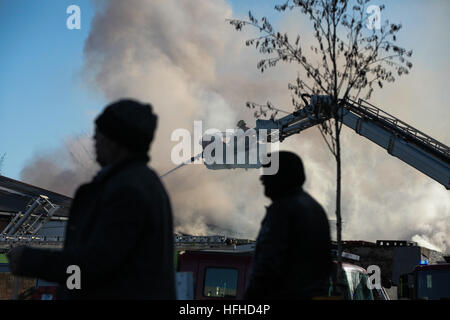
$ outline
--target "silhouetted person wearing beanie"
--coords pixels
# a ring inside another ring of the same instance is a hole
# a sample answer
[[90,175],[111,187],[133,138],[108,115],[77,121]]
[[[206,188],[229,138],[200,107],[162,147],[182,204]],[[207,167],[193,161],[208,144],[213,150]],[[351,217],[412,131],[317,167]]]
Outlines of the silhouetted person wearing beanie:
[[[172,214],[169,198],[158,176],[147,165],[149,159],[147,155],[156,129],[157,117],[152,111],[152,106],[132,100],[121,100],[106,107],[101,115],[96,119],[95,144],[97,161],[102,168],[90,183],[83,185],[77,190],[71,208],[65,236],[64,249],[59,251],[21,247],[12,250],[9,255],[12,272],[18,275],[40,278],[60,284],[63,299],[175,299]],[[68,289],[66,285],[69,275],[66,269],[71,265],[79,266],[81,273],[81,289]]]
[[[310,299],[314,297],[327,296],[328,294],[332,263],[331,258],[331,243],[328,219],[324,210],[302,187],[305,180],[305,176],[302,161],[298,156],[290,152],[279,152],[279,171],[274,175],[262,175],[260,179],[264,187],[265,195],[271,199],[272,203],[267,209],[266,215],[262,222],[261,229],[257,238],[256,246],[251,275],[244,298],[249,299]],[[276,154],[271,154],[273,158]]]

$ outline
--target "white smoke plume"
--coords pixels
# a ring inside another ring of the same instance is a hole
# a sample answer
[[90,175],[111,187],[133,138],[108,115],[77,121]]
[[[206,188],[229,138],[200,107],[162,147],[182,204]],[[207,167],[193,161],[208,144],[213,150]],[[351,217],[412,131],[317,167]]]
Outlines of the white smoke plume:
[[91,138],[84,135],[80,135],[74,137],[66,138],[62,147],[55,150],[40,150],[34,154],[32,160],[21,170],[21,179],[32,184],[69,196],[73,196],[76,188],[81,184],[90,180],[99,168],[95,161],[92,142]]
[[[253,127],[252,111],[245,108],[245,101],[265,102],[269,100],[289,111],[291,98],[286,84],[296,76],[294,65],[285,65],[261,74],[256,69],[256,63],[261,57],[255,50],[244,46],[244,41],[252,36],[251,30],[239,33],[224,21],[234,16],[231,7],[225,0],[168,0],[162,1],[113,0],[106,2],[98,2],[98,11],[93,21],[90,35],[85,44],[85,68],[91,86],[102,92],[109,102],[122,97],[131,97],[152,103],[159,118],[157,133],[151,152],[151,166],[161,174],[174,167],[170,159],[171,149],[177,143],[170,140],[173,129],[184,128],[193,131],[193,120],[203,120],[204,128],[233,128],[239,119],[245,119]],[[342,134],[343,156],[343,181],[342,208],[344,223],[343,238],[373,241],[377,239],[421,239],[443,251],[450,247],[450,204],[448,192],[442,186],[398,160],[389,156],[387,152],[345,128]],[[253,238],[257,235],[267,202],[258,179],[259,171],[248,170],[211,171],[200,165],[189,165],[163,178],[173,205],[177,231],[195,234],[211,234],[221,232],[231,235]],[[448,124],[442,124],[442,119],[448,118],[449,112],[436,97],[432,83],[421,83],[421,93],[413,88],[426,73],[426,66],[413,70],[410,78],[403,78],[374,96],[373,103],[414,125],[420,123],[424,131],[448,144],[450,135]],[[307,178],[305,187],[325,208],[330,219],[334,219],[335,197],[335,163],[317,129],[313,128],[282,143],[282,149],[295,151],[303,157]],[[23,170],[22,177],[30,182],[71,194],[79,182],[86,179],[95,171],[91,161],[86,160],[88,169],[69,161],[72,180],[65,179],[66,186],[54,182],[67,168],[52,165],[58,155],[39,156]],[[307,22],[289,15],[281,26],[289,29]],[[421,112],[423,98],[428,100],[428,111],[433,106],[436,112],[428,112],[428,119],[423,122]],[[48,161],[45,171],[39,168]],[[439,126],[430,127],[434,120]],[[46,174],[35,175],[36,170]]]

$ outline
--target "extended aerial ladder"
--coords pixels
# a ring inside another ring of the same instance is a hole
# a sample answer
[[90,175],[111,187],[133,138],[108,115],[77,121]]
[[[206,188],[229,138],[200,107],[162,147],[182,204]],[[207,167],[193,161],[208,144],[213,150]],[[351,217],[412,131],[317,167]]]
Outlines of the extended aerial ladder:
[[391,115],[361,99],[356,102],[350,99],[339,101],[338,106],[332,106],[330,96],[312,96],[308,106],[277,120],[265,120],[257,119],[256,124],[256,131],[263,129],[277,131],[279,141],[330,119],[332,115],[332,107],[337,108],[338,119],[345,125],[385,149],[389,154],[398,158],[443,185],[446,189],[450,189],[450,148],[438,141]]
[[[303,98],[307,106],[279,119],[263,120],[259,118],[256,122],[256,128],[252,129],[258,137],[262,130],[269,132],[266,142],[282,142],[285,138],[322,123],[330,119],[335,111],[337,112],[338,120],[351,129],[385,149],[389,154],[398,158],[443,185],[446,189],[450,189],[450,148],[406,123],[361,99],[354,101],[350,99],[338,101],[337,105],[333,105],[331,96],[312,95],[304,95]],[[224,160],[219,163],[206,164],[208,169],[215,169],[258,168],[262,166],[261,155],[258,151],[258,158],[256,163],[230,163],[224,164]],[[200,153],[160,177],[163,177],[187,164],[191,163],[200,157],[205,158],[204,154]],[[225,153],[230,152],[237,154],[242,151],[237,150],[236,146],[229,148],[224,144],[224,159],[226,158]],[[258,139],[258,150],[263,143]],[[244,134],[240,139],[246,139]],[[308,103],[305,96],[310,98]],[[250,152],[247,148],[245,152]]]

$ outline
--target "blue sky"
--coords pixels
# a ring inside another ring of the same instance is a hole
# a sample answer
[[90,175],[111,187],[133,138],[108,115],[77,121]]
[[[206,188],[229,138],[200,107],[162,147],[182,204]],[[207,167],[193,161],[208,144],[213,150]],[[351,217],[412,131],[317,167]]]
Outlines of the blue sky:
[[74,1],[58,0],[33,1],[29,0],[0,0],[0,28],[1,32],[0,55],[0,154],[6,153],[2,174],[17,179],[24,164],[36,150],[56,147],[70,134],[82,133],[90,127],[85,115],[88,110],[102,103],[102,99],[82,86],[80,72],[82,64],[83,43],[89,32],[89,25],[93,15],[93,9],[89,0],[77,0],[76,3],[82,8],[82,30],[67,30],[66,25],[66,9]]
[[[19,180],[21,169],[36,151],[57,148],[69,135],[89,133],[91,128],[91,119],[90,112],[101,109],[106,102],[100,94],[91,90],[83,85],[82,73],[84,40],[88,37],[94,10],[91,0],[0,0],[0,107],[0,155],[7,153],[1,174]],[[401,21],[410,27],[401,42],[408,48],[419,49],[414,61],[429,60],[429,65],[435,68],[449,67],[448,56],[449,43],[445,42],[438,49],[430,45],[433,41],[438,41],[449,29],[440,30],[437,26],[427,39],[419,38],[421,28],[430,28],[434,19],[423,15],[424,8],[432,6],[436,14],[449,15],[448,2],[444,0],[423,1],[399,0],[397,1],[379,1],[388,5],[388,11],[395,21]],[[273,5],[283,1],[236,0],[230,1],[236,14],[244,14],[251,8],[257,16],[274,14]],[[66,8],[72,4],[77,4],[82,10],[82,30],[67,30],[66,25]]]

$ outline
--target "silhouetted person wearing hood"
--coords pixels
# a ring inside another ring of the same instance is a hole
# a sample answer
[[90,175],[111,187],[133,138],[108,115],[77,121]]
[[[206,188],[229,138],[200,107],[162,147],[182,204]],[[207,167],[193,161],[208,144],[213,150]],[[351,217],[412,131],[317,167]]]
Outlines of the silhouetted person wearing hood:
[[[106,107],[102,114],[96,119],[95,144],[97,161],[102,168],[90,183],[81,186],[76,192],[71,208],[65,236],[64,249],[60,251],[22,247],[11,250],[9,254],[11,270],[14,274],[39,278],[60,283],[63,299],[175,299],[172,214],[169,198],[158,176],[147,165],[149,158],[147,154],[156,129],[157,117],[152,111],[152,106],[132,100],[121,100]],[[66,285],[68,277],[67,268],[72,265],[79,266],[81,273],[81,289],[68,289]]]
[[[273,202],[267,209],[266,215],[262,222],[261,229],[258,235],[250,280],[244,298],[247,299],[309,299],[320,296],[327,296],[329,288],[329,278],[331,274],[331,243],[328,219],[321,205],[302,189],[305,180],[305,176],[302,162],[298,156],[290,152],[279,152],[279,171],[274,175],[261,175],[261,180],[266,194]],[[272,159],[277,155],[272,154]]]

